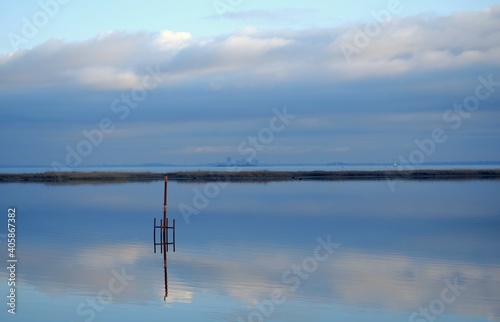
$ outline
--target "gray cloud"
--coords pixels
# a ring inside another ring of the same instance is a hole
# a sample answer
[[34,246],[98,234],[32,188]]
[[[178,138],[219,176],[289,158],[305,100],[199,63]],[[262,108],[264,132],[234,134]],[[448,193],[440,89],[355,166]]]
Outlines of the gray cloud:
[[[250,247],[243,255],[230,247],[215,244],[211,246],[213,251],[208,255],[203,251],[185,248],[183,252],[169,255],[172,265],[169,270],[169,301],[188,303],[195,297],[206,291],[207,285],[216,294],[227,297],[250,307],[269,297],[272,290],[278,290],[287,296],[288,301],[283,304],[285,308],[293,306],[296,300],[302,298],[314,298],[324,304],[331,305],[332,299],[341,299],[344,304],[363,309],[391,309],[408,314],[428,305],[431,300],[440,296],[446,280],[453,282],[458,279],[460,285],[467,288],[459,298],[457,304],[448,306],[448,314],[461,317],[477,316],[498,318],[498,310],[493,301],[484,301],[485,297],[492,299],[499,298],[500,273],[495,265],[483,265],[473,262],[414,257],[388,253],[373,254],[360,250],[337,250],[327,262],[319,264],[319,268],[293,292],[290,284],[284,284],[282,274],[294,265],[304,260],[304,254],[282,249],[268,249],[266,253],[256,252],[262,246],[249,243]],[[112,271],[121,272],[124,268],[128,275],[134,277],[123,291],[114,297],[114,303],[132,303],[146,305],[163,297],[163,291],[161,263],[151,251],[150,246],[142,243],[121,245],[105,244],[95,249],[87,246],[70,250],[59,249],[47,252],[46,248],[42,251],[39,246],[32,247],[24,256],[25,268],[30,274],[24,275],[22,282],[40,292],[54,296],[67,296],[67,293],[94,296],[107,285],[113,277]],[[6,279],[6,273],[0,272],[0,279]],[[39,261],[42,252],[46,260]],[[53,269],[56,262],[58,269]]]
[[0,83],[3,90],[34,87],[42,88],[72,85],[99,89],[134,88],[138,77],[144,75],[144,66],[161,64],[164,87],[196,82],[197,80],[217,76],[221,79],[231,79],[231,85],[219,86],[233,88],[273,84],[313,77],[328,83],[357,79],[368,79],[426,71],[430,72],[463,70],[469,67],[498,66],[500,49],[500,6],[494,6],[482,12],[456,14],[445,17],[413,17],[394,20],[386,27],[382,27],[379,35],[372,38],[369,45],[353,60],[353,64],[346,64],[341,48],[341,43],[352,43],[359,27],[320,29],[265,31],[249,28],[233,34],[213,39],[192,39],[188,33],[177,33],[171,32],[126,34],[119,32],[103,33],[90,40],[72,43],[52,40],[30,50],[18,51],[1,58],[1,69]]
[[[450,127],[442,119],[443,112],[473,93],[480,75],[492,75],[495,80],[500,78],[500,6],[495,6],[481,12],[458,13],[448,16],[422,16],[394,19],[359,52],[352,55],[349,64],[342,50],[343,44],[355,44],[355,36],[365,25],[328,28],[262,30],[251,28],[216,38],[194,38],[187,32],[128,33],[118,32],[103,33],[90,40],[69,43],[54,39],[32,49],[18,51],[0,57],[0,122],[2,135],[11,134],[12,140],[2,139],[2,146],[36,145],[48,152],[39,159],[49,163],[66,152],[59,137],[78,137],[81,131],[93,126],[107,116],[115,121],[117,129],[104,143],[120,151],[134,140],[144,149],[144,163],[152,153],[143,142],[167,143],[172,137],[179,138],[171,149],[192,155],[199,150],[208,162],[217,151],[223,153],[233,149],[250,134],[255,134],[272,116],[272,109],[287,106],[298,118],[266,153],[300,155],[315,161],[327,159],[333,153],[351,161],[367,155],[374,146],[381,146],[379,155],[373,158],[394,157],[417,138],[427,136],[434,127]],[[466,146],[478,148],[479,134],[487,135],[480,158],[498,158],[492,143],[499,135],[497,117],[499,100],[497,92],[490,99],[481,103],[481,107],[456,134],[461,146],[446,145],[440,158],[459,157]],[[147,98],[122,121],[111,109],[112,102],[140,86],[148,67],[159,68],[160,87],[148,93]],[[366,144],[366,135],[377,144]],[[100,158],[104,160],[110,156],[103,152]],[[132,156],[123,151],[125,159]]]

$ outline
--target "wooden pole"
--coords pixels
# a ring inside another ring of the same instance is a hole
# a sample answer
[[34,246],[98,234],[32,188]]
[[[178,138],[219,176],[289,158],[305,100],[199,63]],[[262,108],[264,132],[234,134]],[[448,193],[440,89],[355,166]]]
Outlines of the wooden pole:
[[165,176],[164,181],[164,207],[166,211],[167,201],[167,197],[168,181],[168,176]]
[[166,251],[164,254],[164,276],[165,288],[165,292],[164,301],[166,301],[166,299],[168,296],[168,275],[167,266],[166,255]]
[[164,197],[163,216],[163,225],[162,232],[165,244],[164,251],[168,251],[168,240],[167,229],[168,225],[167,222],[167,198],[168,180],[168,176],[165,176],[164,187]]

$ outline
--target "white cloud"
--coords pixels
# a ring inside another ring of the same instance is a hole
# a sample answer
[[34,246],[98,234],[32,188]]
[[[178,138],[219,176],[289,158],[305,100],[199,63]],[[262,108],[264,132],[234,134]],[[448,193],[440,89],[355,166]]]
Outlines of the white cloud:
[[131,71],[117,69],[110,67],[94,68],[96,67],[88,67],[90,68],[85,68],[76,72],[75,79],[84,86],[100,89],[103,88],[120,90],[121,89],[127,89],[140,87],[141,85],[138,75]]
[[399,255],[377,255],[353,252],[349,253],[338,254],[330,264],[330,282],[333,287],[349,305],[364,306],[379,308],[389,308],[405,312],[417,311],[421,307],[427,307],[432,299],[441,297],[441,292],[446,286],[445,281],[449,280],[453,284],[458,277],[459,284],[467,288],[458,298],[456,304],[447,306],[447,312],[463,316],[495,316],[498,312],[493,304],[483,300],[484,296],[498,297],[498,287],[500,283],[500,275],[497,266],[477,266],[465,263],[418,258],[412,258]]
[[[360,35],[359,31],[364,29],[364,24],[355,28],[348,28],[332,43],[331,48],[332,53],[336,53],[343,44],[355,45],[361,52],[349,56],[352,60],[348,69],[352,78],[360,78],[377,75],[399,75],[412,71],[451,69],[463,68],[479,64],[490,64],[498,66],[500,49],[500,6],[494,6],[482,12],[457,13],[444,17],[426,16],[424,15],[393,20],[387,27],[382,27],[379,34],[368,38],[369,45],[365,46],[356,46],[355,36]],[[331,65],[333,69],[341,68],[339,61],[334,60]]]
[[150,248],[143,245],[128,244],[130,245],[104,245],[97,249],[84,249],[73,258],[72,261],[83,267],[96,267],[101,269],[106,268],[112,268],[121,266],[134,264],[146,254],[150,251]]
[[154,41],[155,44],[162,50],[170,51],[171,50],[179,50],[189,45],[190,40],[192,39],[192,34],[185,32],[176,32],[165,30],[158,35]]
[[[304,259],[299,255],[288,254],[278,249],[267,249],[266,254],[258,254],[247,250],[244,257],[229,253],[226,247],[214,245],[210,257],[199,251],[185,250],[175,256],[176,265],[199,268],[207,276],[211,276],[219,291],[229,294],[230,296],[251,306],[269,297],[273,290],[280,290],[286,294],[288,299],[315,296],[331,299],[333,295],[337,299],[341,299],[343,305],[349,305],[364,309],[389,309],[409,314],[429,304],[432,299],[440,297],[442,290],[446,287],[445,280],[455,283],[455,277],[460,285],[465,285],[467,289],[458,298],[456,303],[447,307],[447,312],[459,316],[493,316],[497,314],[495,303],[484,301],[484,297],[499,298],[500,273],[496,265],[478,265],[466,262],[412,257],[396,254],[372,254],[354,250],[337,252],[326,262],[320,264],[317,271],[294,292],[290,292],[290,285],[283,284],[281,277],[284,272]],[[328,286],[322,291],[316,289],[311,295],[309,286],[317,280]],[[213,258],[213,253],[221,254]]]
[[254,60],[259,58],[263,55],[275,49],[283,47],[291,43],[293,40],[276,37],[272,37],[260,38],[241,35],[235,35],[228,38],[220,44],[219,52],[223,57],[223,59],[231,60],[236,59],[241,62],[245,61],[248,65],[248,59]]
[[[165,305],[169,307],[171,303],[191,303],[194,297],[194,293],[192,289],[188,286],[177,280],[175,277],[169,276],[168,283],[168,297],[164,300],[166,301]],[[165,295],[165,289],[164,285],[160,283],[156,283],[154,286],[154,292],[157,298],[163,298]]]
[[[380,253],[380,255],[357,250],[340,250],[320,266],[296,291],[290,291],[291,285],[284,284],[281,275],[295,264],[300,264],[309,253],[294,249],[293,251],[268,247],[264,253],[260,251],[261,245],[233,245],[213,244],[208,254],[199,248],[184,248],[182,252],[173,253],[170,259],[175,269],[169,271],[169,303],[190,303],[196,295],[208,291],[230,297],[251,307],[264,299],[268,299],[273,290],[280,290],[287,295],[287,305],[294,305],[294,298],[317,298],[332,306],[332,299],[340,300],[342,304],[362,308],[388,309],[409,313],[430,304],[430,301],[441,296],[441,292],[446,286],[444,282],[449,279],[453,283],[457,277],[460,284],[468,288],[458,297],[457,302],[447,307],[447,313],[464,317],[498,317],[497,303],[492,300],[500,298],[500,266],[473,262],[413,257],[397,253]],[[164,297],[163,277],[161,273],[161,263],[158,263],[158,257],[151,253],[150,246],[145,244],[104,245],[99,248],[71,250],[68,254],[58,249],[34,248],[24,255],[26,271],[31,273],[22,278],[21,283],[32,285],[46,294],[64,295],[68,292],[93,295],[104,287],[113,276],[110,271],[125,268],[127,273],[137,276],[117,298],[117,301],[148,301],[152,298],[156,301]],[[143,278],[149,274],[158,274],[160,280]],[[153,270],[146,262],[150,260],[160,265]],[[324,286],[317,289],[311,289],[315,282]],[[54,270],[53,263],[59,263],[59,269]],[[6,273],[0,272],[0,279],[5,279]],[[456,247],[457,243],[452,240],[450,245]],[[39,261],[42,253],[45,260]]]
[[[419,16],[394,19],[348,64],[340,48],[341,43],[352,41],[356,29],[352,26],[322,28],[266,30],[250,27],[228,35],[199,39],[185,32],[168,31],[128,33],[106,32],[84,41],[70,42],[51,40],[32,49],[6,54],[0,58],[0,89],[3,108],[0,112],[6,126],[16,127],[14,120],[21,122],[40,120],[58,124],[53,130],[52,142],[63,142],[57,130],[69,123],[92,126],[105,116],[111,116],[117,129],[106,137],[107,148],[100,149],[85,163],[111,163],[125,158],[132,162],[149,162],[152,157],[157,162],[182,163],[191,158],[190,162],[213,162],[215,153],[232,153],[239,143],[266,123],[255,123],[275,107],[286,104],[299,116],[259,158],[264,162],[302,158],[314,162],[332,162],[327,158],[333,157],[339,162],[366,159],[368,154],[374,158],[387,158],[406,151],[403,147],[426,135],[430,126],[450,126],[441,119],[445,110],[474,92],[479,76],[492,74],[495,81],[500,64],[500,10],[498,6],[482,12],[459,13],[446,16]],[[158,65],[160,84],[123,123],[110,109],[111,102],[140,85],[148,67]],[[476,158],[486,160],[499,159],[492,139],[487,149],[476,136],[469,136],[458,145],[446,144],[429,161]],[[499,98],[496,92],[465,122],[476,129],[495,131],[497,125],[490,120],[486,129],[482,115],[495,109]],[[47,149],[42,163],[54,162],[54,152],[64,159],[64,145],[72,144],[67,136],[62,148]],[[351,153],[328,154],[323,149],[351,147]],[[28,146],[16,139],[4,142],[12,147]],[[41,137],[34,135],[28,144],[37,145]],[[19,147],[16,160],[27,160]],[[27,137],[26,131],[19,131],[15,138]],[[50,127],[37,122],[47,133]],[[465,126],[455,133],[460,135],[467,130]],[[164,123],[153,129],[150,123]],[[464,155],[464,150],[476,152]]]
[[137,80],[144,72],[144,67],[160,63],[168,86],[181,82],[198,82],[200,78],[221,76],[236,84],[240,78],[253,85],[290,81],[304,81],[311,79],[338,82],[346,80],[406,74],[412,72],[465,69],[480,66],[498,66],[500,62],[500,5],[481,12],[459,13],[444,17],[419,16],[395,19],[386,27],[382,27],[380,35],[370,38],[370,44],[351,57],[352,63],[348,64],[341,50],[342,43],[353,43],[357,31],[354,27],[344,28],[262,31],[252,29],[213,39],[195,39],[187,32],[162,31],[158,33],[143,33],[129,34],[118,32],[103,33],[87,41],[68,43],[52,40],[30,50],[21,51],[2,57],[0,65],[0,85],[5,88],[60,86],[95,87],[104,89],[131,88],[137,84]]

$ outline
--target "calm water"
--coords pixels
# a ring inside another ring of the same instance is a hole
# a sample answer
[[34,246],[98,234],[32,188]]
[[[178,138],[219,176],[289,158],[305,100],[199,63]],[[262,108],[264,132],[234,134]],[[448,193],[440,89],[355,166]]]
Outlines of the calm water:
[[0,291],[4,299],[0,316],[1,321],[355,321],[500,321],[500,182],[488,181],[444,182],[398,182],[393,193],[385,182],[287,182],[260,184],[193,184],[169,182],[169,218],[177,220],[177,251],[168,253],[168,298],[164,302],[163,256],[153,253],[153,219],[162,217],[163,182],[151,183],[83,185],[0,184],[2,220],[0,241],[2,266],[6,266],[7,245],[6,241],[7,209],[14,206],[17,212],[17,316],[8,315],[6,302],[8,273],[6,269],[0,270]]

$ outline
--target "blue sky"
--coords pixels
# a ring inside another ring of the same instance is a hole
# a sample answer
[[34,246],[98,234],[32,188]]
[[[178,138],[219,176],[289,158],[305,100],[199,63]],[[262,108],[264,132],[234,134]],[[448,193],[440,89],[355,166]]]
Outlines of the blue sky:
[[[236,20],[224,17],[223,13],[266,11],[281,13],[281,18],[270,21],[259,20],[257,27],[270,28],[330,27],[370,19],[370,12],[386,9],[390,1],[378,0],[366,0],[354,2],[336,1],[286,1],[240,0],[195,0],[180,2],[168,2],[157,0],[142,2],[134,0],[124,0],[118,5],[113,1],[99,1],[93,0],[85,1],[65,0],[60,3],[57,15],[44,26],[36,37],[28,42],[24,48],[30,48],[52,38],[63,39],[67,41],[85,40],[105,31],[123,31],[127,32],[171,30],[176,31],[186,31],[197,37],[211,37],[233,32],[249,25],[255,25],[249,20]],[[473,1],[425,1],[400,0],[399,2],[404,9],[399,16],[410,16],[424,13],[445,14],[462,11],[481,10],[498,3],[498,1],[485,0]],[[30,19],[41,9],[40,2],[49,4],[53,1],[26,0],[20,3],[4,5],[0,16],[4,33],[11,32],[19,33],[23,25],[23,17]],[[12,51],[12,47],[5,35],[0,42],[0,53],[6,54]],[[295,21],[290,25],[290,17],[286,17],[287,9],[290,16],[295,11]],[[300,15],[301,10],[310,14]]]
[[[3,5],[0,11],[0,145],[11,157],[0,164],[57,164],[61,167],[98,164],[159,162],[185,164],[225,161],[227,155],[237,159],[255,157],[262,162],[376,162],[383,160],[407,162],[500,160],[500,127],[498,109],[500,102],[500,6],[498,1],[386,1],[330,2],[218,0],[167,3],[160,1],[87,2],[46,0]],[[272,123],[277,111],[295,115],[284,123]]]

